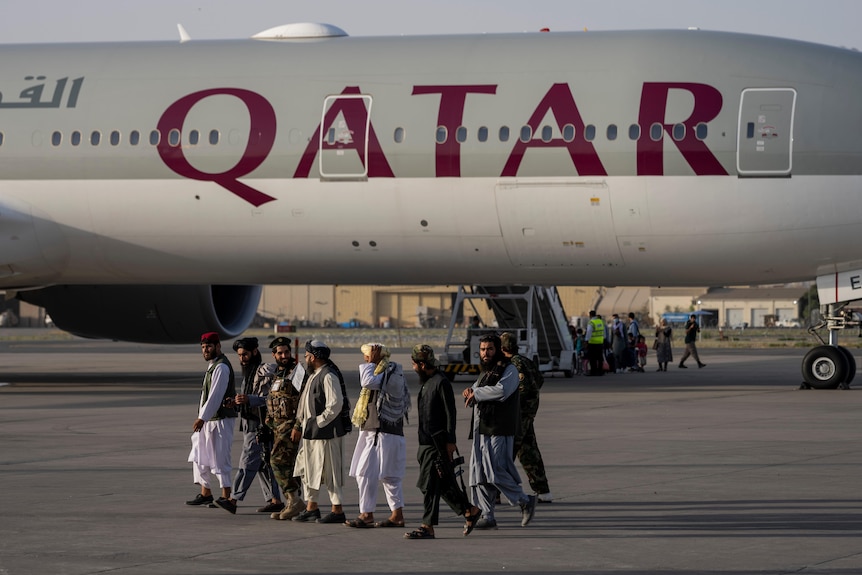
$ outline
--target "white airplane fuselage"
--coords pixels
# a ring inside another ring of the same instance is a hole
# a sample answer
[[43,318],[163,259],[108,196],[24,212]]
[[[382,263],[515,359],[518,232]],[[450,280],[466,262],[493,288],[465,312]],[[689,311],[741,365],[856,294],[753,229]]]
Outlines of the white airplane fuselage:
[[852,237],[862,222],[861,181],[862,55],[851,51],[777,39],[698,31],[658,31],[429,37],[333,38],[322,40],[0,46],[0,226],[0,288],[25,288],[53,284],[491,283],[646,285],[704,285],[801,281],[862,259]]

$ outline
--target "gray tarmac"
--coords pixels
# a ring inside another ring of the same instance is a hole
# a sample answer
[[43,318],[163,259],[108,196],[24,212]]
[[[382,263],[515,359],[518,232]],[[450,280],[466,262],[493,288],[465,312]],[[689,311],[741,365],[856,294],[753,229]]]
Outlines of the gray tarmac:
[[[862,425],[862,394],[855,387],[845,391],[799,391],[799,365],[806,350],[703,350],[707,367],[656,373],[653,357],[646,373],[546,379],[536,426],[555,501],[539,505],[533,523],[522,529],[516,507],[498,511],[499,529],[461,536],[462,521],[443,505],[436,540],[403,540],[404,529],[353,529],[345,526],[279,522],[254,511],[264,502],[254,489],[233,516],[222,510],[185,506],[197,492],[187,454],[204,365],[198,346],[148,346],[113,342],[0,340],[0,567],[0,575],[79,574],[465,573],[692,574],[862,574]],[[416,487],[415,412],[407,428],[408,464],[405,487],[407,528],[418,527],[422,496]],[[336,348],[333,358],[346,373],[353,400],[358,394],[358,351]],[[344,502],[348,518],[358,514],[355,482],[347,477]],[[458,445],[467,448],[468,411],[461,410]],[[383,520],[388,511],[381,493],[376,516]],[[406,349],[399,349],[393,359],[410,364]],[[346,461],[355,442],[355,433],[347,439]],[[418,379],[410,372],[411,389],[418,390]],[[456,393],[469,383],[458,379]]]

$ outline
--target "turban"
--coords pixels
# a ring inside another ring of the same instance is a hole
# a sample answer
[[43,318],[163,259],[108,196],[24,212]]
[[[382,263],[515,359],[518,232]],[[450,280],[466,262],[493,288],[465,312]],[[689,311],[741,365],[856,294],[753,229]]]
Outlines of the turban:
[[318,359],[325,360],[329,358],[331,351],[329,347],[319,340],[309,340],[305,346],[305,351],[309,353]]
[[248,337],[236,340],[233,344],[234,351],[237,351],[241,348],[246,350],[251,351],[258,349],[259,345],[257,337]]

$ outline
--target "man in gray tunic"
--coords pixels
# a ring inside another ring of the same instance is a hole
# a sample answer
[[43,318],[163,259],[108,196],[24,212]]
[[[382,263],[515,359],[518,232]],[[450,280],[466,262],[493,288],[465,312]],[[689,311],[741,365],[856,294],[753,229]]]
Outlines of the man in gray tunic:
[[521,487],[521,481],[513,459],[515,437],[518,429],[520,404],[518,392],[519,379],[517,368],[502,354],[500,338],[494,334],[481,337],[479,352],[483,372],[475,384],[462,393],[466,406],[473,408],[471,431],[472,446],[470,470],[470,482],[474,504],[479,506],[485,516],[476,523],[476,529],[495,529],[497,525],[494,513],[496,496],[501,493],[512,505],[519,504],[522,514],[521,526],[527,526],[533,518],[537,499],[535,495],[527,495]]

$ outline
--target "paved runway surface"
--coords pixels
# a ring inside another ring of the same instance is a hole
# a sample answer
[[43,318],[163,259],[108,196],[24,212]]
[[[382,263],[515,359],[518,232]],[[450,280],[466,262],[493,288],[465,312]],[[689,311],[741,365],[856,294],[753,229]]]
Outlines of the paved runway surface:
[[[799,365],[805,350],[703,352],[707,368],[656,373],[653,357],[648,373],[547,379],[536,426],[555,501],[538,507],[533,523],[522,529],[514,507],[498,512],[499,529],[461,536],[461,521],[443,505],[436,541],[404,541],[402,529],[352,529],[344,526],[277,522],[254,510],[264,502],[255,487],[234,517],[220,509],[202,509],[183,505],[198,492],[187,457],[204,364],[197,346],[152,346],[86,341],[20,342],[0,341],[0,575],[118,574],[427,573],[723,574],[862,574],[862,394],[858,391],[799,391]],[[421,515],[421,493],[416,489],[415,418],[407,428],[408,466],[405,487],[407,527],[415,528]],[[346,373],[353,400],[358,394],[358,352],[337,349],[333,357]],[[349,518],[358,514],[355,482],[348,477],[344,505]],[[461,410],[458,445],[467,448],[468,412]],[[377,514],[382,520],[388,513],[381,493]],[[409,363],[406,350],[397,350],[394,360]],[[355,433],[347,439],[346,462],[355,442]],[[410,382],[415,395],[419,380],[411,373]],[[468,382],[455,381],[456,393]]]

